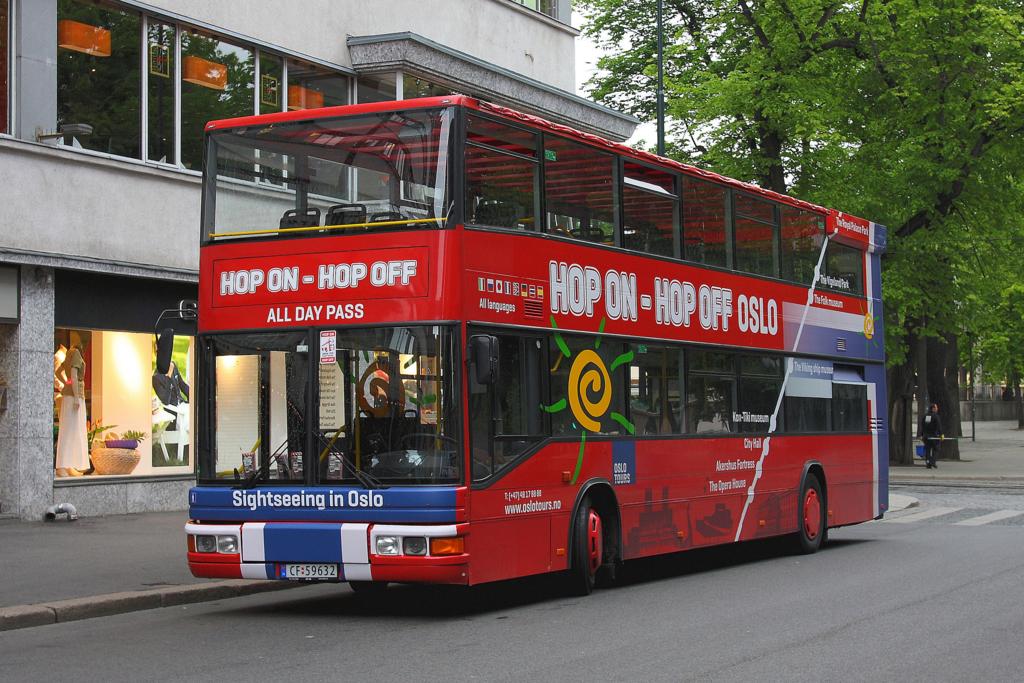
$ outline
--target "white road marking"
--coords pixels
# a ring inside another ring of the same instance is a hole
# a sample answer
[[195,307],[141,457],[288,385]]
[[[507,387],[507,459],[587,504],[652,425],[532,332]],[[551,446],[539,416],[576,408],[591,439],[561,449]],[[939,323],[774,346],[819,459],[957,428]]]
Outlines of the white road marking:
[[934,507],[904,516],[883,519],[885,522],[896,523],[909,523],[916,522],[953,513],[964,508],[959,507]]
[[1006,519],[1012,518],[1017,516],[1024,515],[1024,510],[999,510],[994,512],[976,517],[956,522],[955,525],[968,526],[979,526]]

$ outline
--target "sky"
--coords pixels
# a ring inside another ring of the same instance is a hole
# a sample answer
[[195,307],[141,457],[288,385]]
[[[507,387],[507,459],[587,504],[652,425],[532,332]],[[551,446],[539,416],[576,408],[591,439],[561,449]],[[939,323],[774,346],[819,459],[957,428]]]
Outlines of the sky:
[[[576,91],[578,95],[589,98],[582,86],[596,71],[596,61],[605,53],[594,42],[584,35],[576,37],[576,59],[575,63],[576,79]],[[652,122],[638,125],[635,134],[625,143],[632,146],[642,141],[649,145],[653,145],[656,140],[656,124]],[[583,27],[584,18],[574,10],[571,21],[572,25],[577,28]]]

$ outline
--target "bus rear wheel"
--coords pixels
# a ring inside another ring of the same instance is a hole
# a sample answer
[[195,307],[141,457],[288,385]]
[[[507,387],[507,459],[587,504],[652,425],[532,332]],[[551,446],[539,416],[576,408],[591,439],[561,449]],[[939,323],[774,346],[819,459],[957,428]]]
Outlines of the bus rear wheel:
[[571,559],[568,577],[568,588],[571,595],[584,596],[591,594],[596,582],[597,574],[603,563],[603,524],[600,514],[591,506],[591,502],[588,497],[580,505],[575,519]]
[[827,534],[827,517],[826,502],[819,479],[814,473],[808,473],[798,501],[798,529],[795,537],[796,541],[796,550],[801,554],[810,554],[816,552],[821,546]]

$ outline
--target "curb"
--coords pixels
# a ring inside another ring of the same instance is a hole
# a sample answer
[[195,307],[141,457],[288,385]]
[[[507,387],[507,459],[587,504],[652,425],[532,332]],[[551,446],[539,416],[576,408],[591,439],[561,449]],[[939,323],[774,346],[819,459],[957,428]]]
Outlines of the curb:
[[889,498],[890,506],[886,511],[886,513],[897,512],[919,506],[921,502],[917,498],[910,496],[899,494],[894,494],[890,493]]
[[889,481],[890,486],[954,487],[971,488],[994,488],[1017,489],[1024,488],[1024,479],[1019,478],[995,477],[984,478],[978,477],[944,478],[935,478],[891,477]]
[[139,591],[122,592],[35,604],[0,607],[0,632],[151,609],[189,604],[281,590],[308,585],[303,582],[256,581],[236,579]]

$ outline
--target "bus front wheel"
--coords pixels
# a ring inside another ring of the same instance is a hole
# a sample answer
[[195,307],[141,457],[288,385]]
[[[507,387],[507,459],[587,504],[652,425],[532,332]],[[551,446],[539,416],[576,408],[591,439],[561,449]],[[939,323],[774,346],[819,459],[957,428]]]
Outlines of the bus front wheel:
[[796,535],[796,550],[801,554],[810,554],[816,552],[821,546],[827,534],[827,513],[826,502],[819,479],[814,473],[808,473],[798,501],[798,529]]
[[599,513],[591,506],[591,502],[588,498],[581,502],[575,518],[571,559],[568,577],[568,586],[570,594],[580,596],[590,595],[594,587],[598,571],[601,567],[603,559],[603,523]]

